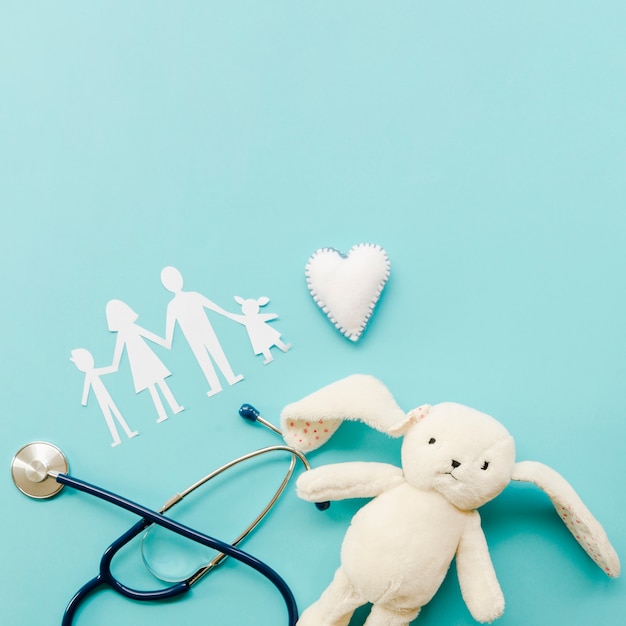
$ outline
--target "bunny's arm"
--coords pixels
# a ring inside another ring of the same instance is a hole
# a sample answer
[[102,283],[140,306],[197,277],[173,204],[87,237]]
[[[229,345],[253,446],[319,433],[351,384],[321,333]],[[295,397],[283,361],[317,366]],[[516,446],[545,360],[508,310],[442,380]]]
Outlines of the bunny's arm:
[[485,537],[481,527],[480,517],[477,511],[469,512],[469,518],[463,533],[456,555],[456,562],[457,572],[462,594],[465,602],[474,619],[482,623],[491,622],[502,615],[504,611],[504,599],[489,553]]
[[347,463],[330,464],[313,469],[301,474],[296,484],[298,496],[305,500],[315,502],[330,500],[339,500],[351,498],[374,497],[404,481],[403,471],[398,467],[384,463],[368,462],[345,462]]

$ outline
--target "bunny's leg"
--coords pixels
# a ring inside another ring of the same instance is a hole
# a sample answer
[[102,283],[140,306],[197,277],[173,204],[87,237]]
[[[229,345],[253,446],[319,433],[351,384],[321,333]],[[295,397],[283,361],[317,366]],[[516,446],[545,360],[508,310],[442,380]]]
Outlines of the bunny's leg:
[[316,602],[303,612],[296,626],[348,626],[352,615],[356,608],[367,602],[355,589],[340,567],[335,574],[334,579]]
[[364,625],[365,626],[407,626],[418,616],[421,607],[416,609],[393,608],[383,605],[374,605]]

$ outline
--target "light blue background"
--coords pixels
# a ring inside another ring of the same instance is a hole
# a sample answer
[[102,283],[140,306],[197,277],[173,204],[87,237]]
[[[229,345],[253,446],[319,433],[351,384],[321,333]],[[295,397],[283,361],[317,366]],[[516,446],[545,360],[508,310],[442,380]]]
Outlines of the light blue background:
[[[369,372],[384,380],[403,408],[452,399],[499,417],[516,437],[519,456],[548,462],[567,477],[605,527],[620,556],[625,557],[623,472],[626,407],[626,299],[624,292],[626,217],[626,10],[623,2],[270,2],[3,2],[0,6],[0,255],[1,456],[7,473],[0,485],[3,515],[0,622],[14,626],[55,626],[73,592],[95,573],[100,554],[135,518],[112,507],[68,490],[49,502],[29,501],[14,488],[8,470],[13,453],[29,440],[50,439],[67,453],[74,473],[157,508],[172,494],[233,456],[276,441],[270,434],[242,423],[235,414],[242,401],[255,403],[274,422],[285,404],[351,372]],[[147,394],[132,391],[127,362],[105,382],[139,437],[114,449],[96,403],[81,408],[82,377],[68,360],[71,348],[87,347],[101,366],[110,362],[115,337],[107,331],[103,308],[111,297],[126,300],[139,314],[139,324],[162,334],[168,295],[159,282],[160,269],[169,263],[181,269],[187,286],[236,312],[233,296],[270,296],[278,327],[294,349],[267,366],[252,355],[243,328],[221,319],[214,323],[243,382],[207,400],[206,385],[180,335],[170,353],[156,349],[173,373],[168,383],[187,410],[159,425]],[[581,551],[537,489],[513,486],[483,510],[484,527],[508,607],[499,624],[621,625],[626,611],[624,580],[609,580]],[[182,601],[146,607],[100,592],[79,615],[78,624],[194,623],[278,625],[286,622],[283,602],[269,583],[244,567],[229,562]],[[339,502],[323,515],[290,492],[246,548],[278,570],[291,586],[301,609],[318,597],[337,565],[341,537],[360,502]],[[308,296],[303,267],[313,250],[328,245],[344,250],[360,242],[380,243],[391,257],[392,277],[363,341],[354,346],[334,331]],[[398,462],[399,443],[357,425],[345,425],[326,448],[310,456],[313,464],[352,459]],[[253,471],[201,521],[204,530],[226,536],[245,514],[244,503],[266,483]],[[473,625],[452,572],[418,624]],[[362,625],[365,613],[360,610],[351,624]]]

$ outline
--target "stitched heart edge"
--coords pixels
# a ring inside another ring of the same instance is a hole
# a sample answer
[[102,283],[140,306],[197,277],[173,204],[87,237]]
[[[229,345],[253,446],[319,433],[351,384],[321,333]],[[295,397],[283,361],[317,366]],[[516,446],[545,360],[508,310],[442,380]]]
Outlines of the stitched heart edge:
[[[324,247],[317,250],[310,256],[305,268],[305,274],[307,282],[307,287],[316,304],[320,307],[327,317],[339,332],[350,340],[354,342],[358,341],[367,327],[380,298],[383,290],[390,276],[390,261],[387,252],[378,244],[363,243],[352,246],[349,251],[345,253],[333,247]],[[343,259],[347,259],[353,251],[363,247],[373,248],[381,252],[384,258],[385,266],[385,274],[377,286],[377,291],[374,297],[370,302],[368,307],[368,311],[358,330],[352,332],[342,326],[334,317],[328,307],[322,300],[320,296],[316,293],[311,283],[310,267],[315,258],[322,253],[329,252],[337,253]]]

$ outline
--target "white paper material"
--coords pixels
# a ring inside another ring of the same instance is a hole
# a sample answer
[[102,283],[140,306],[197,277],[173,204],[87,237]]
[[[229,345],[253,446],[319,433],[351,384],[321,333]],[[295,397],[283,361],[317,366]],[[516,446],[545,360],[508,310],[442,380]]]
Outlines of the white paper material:
[[71,350],[71,360],[85,376],[82,403],[86,407],[90,391],[95,395],[116,447],[121,441],[115,421],[129,438],[139,434],[129,427],[100,377],[118,372],[124,353],[126,355],[135,392],[148,391],[157,414],[157,423],[168,419],[168,413],[177,414],[184,410],[165,380],[172,375],[151,344],[171,351],[177,327],[192,352],[209,386],[206,396],[211,397],[223,390],[220,375],[231,386],[244,379],[244,375],[234,372],[212,325],[209,314],[216,313],[236,323],[245,329],[254,354],[264,356],[264,365],[273,362],[272,347],[286,352],[292,347],[281,339],[281,333],[269,324],[279,318],[276,313],[260,312],[271,301],[265,296],[254,299],[233,296],[242,313],[229,312],[199,292],[183,290],[183,277],[177,268],[168,265],[161,272],[161,283],[172,295],[165,312],[165,337],[161,336],[137,324],[139,316],[127,303],[113,298],[106,305],[106,318],[109,331],[116,335],[111,366],[95,368],[93,356],[84,347]]
[[116,372],[119,368],[123,351],[126,350],[127,356],[136,393],[148,389],[158,415],[158,422],[165,421],[168,417],[158,392],[159,390],[174,414],[180,413],[185,408],[178,404],[165,380],[171,373],[146,342],[150,341],[164,347],[168,347],[165,340],[135,323],[138,316],[127,304],[119,300],[110,300],[106,306],[106,316],[109,330],[117,334],[112,366]]
[[85,372],[85,378],[81,402],[82,406],[87,406],[89,392],[92,391],[101,410],[113,439],[111,446],[115,447],[122,442],[115,424],[116,419],[129,439],[139,434],[137,431],[133,431],[128,425],[117,407],[101,379],[102,376],[116,371],[112,366],[95,368],[92,354],[84,348],[78,348],[71,351],[71,360],[81,372]]
[[245,326],[255,355],[261,354],[265,357],[264,364],[268,364],[274,360],[270,350],[274,346],[279,348],[282,352],[287,352],[292,345],[284,343],[281,339],[281,334],[275,329],[269,326],[268,322],[277,319],[278,315],[274,313],[260,313],[260,307],[269,304],[269,298],[264,296],[258,299],[245,299],[238,296],[233,297],[237,303],[241,305],[243,315],[231,315],[230,317]]
[[192,291],[183,291],[183,278],[179,270],[168,265],[161,271],[161,282],[166,289],[174,294],[167,308],[165,345],[171,349],[174,334],[175,326],[178,325],[209,385],[207,396],[211,397],[223,389],[215,370],[214,363],[228,383],[232,385],[242,380],[244,375],[234,373],[205,311],[210,310],[227,317],[232,317],[229,313],[200,293]]

